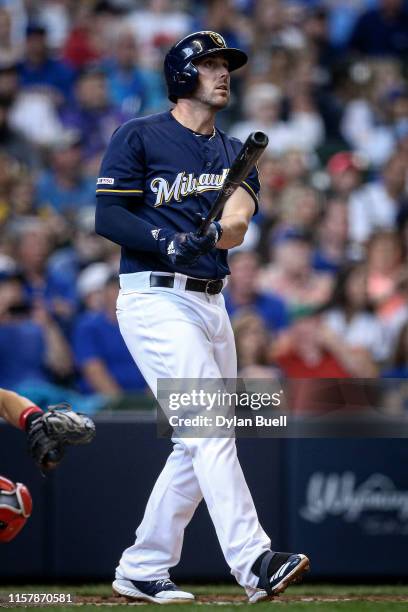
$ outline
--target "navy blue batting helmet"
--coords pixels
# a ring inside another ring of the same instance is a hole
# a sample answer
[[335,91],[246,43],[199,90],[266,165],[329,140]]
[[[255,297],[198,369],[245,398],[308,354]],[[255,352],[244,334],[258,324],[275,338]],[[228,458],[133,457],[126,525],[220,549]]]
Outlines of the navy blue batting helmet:
[[242,50],[228,47],[223,37],[218,33],[211,31],[200,31],[189,35],[178,42],[169,50],[165,58],[164,65],[164,69],[168,92],[168,97],[172,102],[176,102],[179,97],[184,97],[191,93],[195,88],[198,82],[198,71],[194,63],[195,60],[217,53],[222,53],[228,62],[230,72],[239,68],[247,62],[248,57]]

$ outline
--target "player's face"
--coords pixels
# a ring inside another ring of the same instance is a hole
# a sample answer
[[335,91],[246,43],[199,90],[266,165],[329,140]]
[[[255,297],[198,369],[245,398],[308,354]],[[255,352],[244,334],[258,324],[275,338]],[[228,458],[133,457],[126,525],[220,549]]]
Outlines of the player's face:
[[199,83],[197,88],[193,95],[193,98],[217,110],[224,108],[228,104],[230,93],[230,76],[228,68],[228,62],[221,54],[204,58],[199,61],[195,64],[199,72]]

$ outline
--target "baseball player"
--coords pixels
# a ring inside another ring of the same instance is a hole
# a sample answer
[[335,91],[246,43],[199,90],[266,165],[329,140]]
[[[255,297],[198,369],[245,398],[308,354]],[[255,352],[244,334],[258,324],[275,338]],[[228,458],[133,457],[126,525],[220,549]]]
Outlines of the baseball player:
[[[93,421],[84,415],[73,412],[68,404],[50,407],[48,411],[44,412],[30,400],[12,391],[0,389],[0,416],[10,424],[27,432],[29,450],[33,458],[42,470],[55,469],[63,455],[65,446],[69,444],[82,444],[90,442],[95,434],[95,427]],[[21,530],[32,512],[32,501],[30,493],[26,486],[20,483],[15,483],[0,475],[0,542],[10,542]]]
[[[230,93],[230,72],[244,65],[248,58],[243,51],[227,47],[224,39],[216,32],[202,31],[190,35],[175,44],[166,55],[164,66],[169,98],[175,105],[171,111],[131,120],[120,127],[114,134],[102,163],[97,185],[96,231],[122,247],[117,313],[121,332],[130,352],[153,392],[157,394],[157,378],[237,378],[236,355],[233,335],[221,292],[228,269],[227,250],[241,243],[257,205],[259,184],[256,168],[227,201],[220,219],[212,223],[204,236],[199,236],[197,223],[209,210],[241,145],[215,127],[215,115],[228,104]],[[164,603],[195,599],[191,593],[181,591],[169,578],[169,569],[179,562],[185,529],[201,500],[205,500],[227,563],[236,579],[246,590],[250,603],[269,598],[281,592],[309,567],[306,555],[271,551],[271,542],[261,526],[237,456],[234,438],[175,439],[174,448],[150,495],[143,519],[137,530],[135,543],[123,552],[113,584],[113,591],[130,599]]]

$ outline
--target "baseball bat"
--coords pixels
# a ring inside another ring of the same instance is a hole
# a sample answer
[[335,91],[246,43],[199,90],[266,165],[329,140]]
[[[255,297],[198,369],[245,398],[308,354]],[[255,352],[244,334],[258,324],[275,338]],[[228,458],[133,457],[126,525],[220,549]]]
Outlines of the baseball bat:
[[209,226],[217,217],[222,210],[227,200],[234,192],[244,179],[246,178],[268,144],[268,136],[261,131],[257,131],[250,134],[241,149],[231,166],[221,189],[215,201],[203,222],[197,234],[201,236],[207,231]]

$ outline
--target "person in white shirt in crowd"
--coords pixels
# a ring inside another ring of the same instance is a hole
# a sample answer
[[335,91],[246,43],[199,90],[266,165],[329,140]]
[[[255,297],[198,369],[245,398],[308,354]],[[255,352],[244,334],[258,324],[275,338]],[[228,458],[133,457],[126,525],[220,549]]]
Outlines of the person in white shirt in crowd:
[[244,100],[244,108],[246,119],[233,125],[230,131],[230,135],[244,141],[250,132],[260,130],[266,133],[269,138],[268,152],[280,155],[290,150],[295,149],[311,152],[322,142],[324,135],[323,122],[311,104],[308,103],[303,95],[292,99],[291,110],[288,121],[280,120],[280,114],[282,99],[282,93],[280,89],[271,83],[259,83],[250,86]]
[[364,263],[353,264],[342,270],[338,276],[331,303],[324,316],[323,321],[327,327],[334,343],[338,340],[349,345],[350,355],[354,356],[355,365],[354,370],[356,376],[364,377],[366,368],[371,371],[373,363],[377,364],[385,361],[389,356],[391,347],[387,341],[385,330],[380,322],[373,312],[369,300],[367,290],[367,269]]
[[359,247],[363,246],[374,232],[379,229],[395,229],[398,215],[407,199],[407,186],[408,169],[403,156],[394,154],[384,166],[379,180],[365,184],[351,195],[349,203],[349,219],[350,239]]
[[373,167],[379,167],[386,162],[394,150],[396,141],[393,122],[398,120],[398,108],[399,102],[395,96],[396,91],[403,86],[400,63],[392,59],[377,59],[370,62],[356,62],[351,69],[351,76],[355,89],[346,105],[340,128],[343,136],[352,149],[366,159]]

